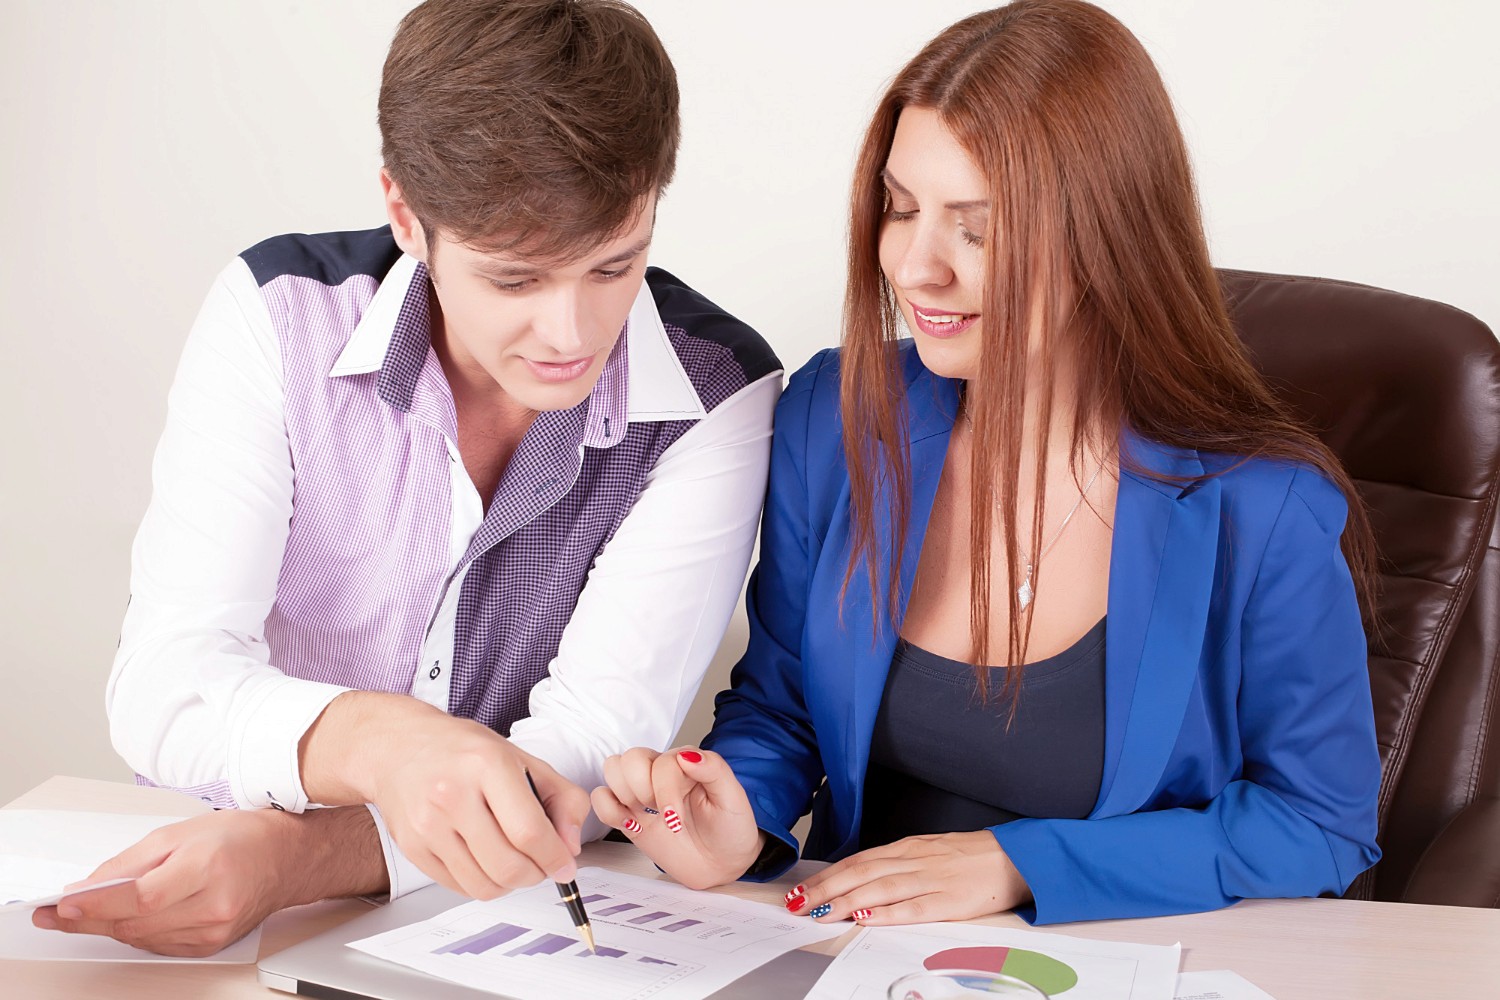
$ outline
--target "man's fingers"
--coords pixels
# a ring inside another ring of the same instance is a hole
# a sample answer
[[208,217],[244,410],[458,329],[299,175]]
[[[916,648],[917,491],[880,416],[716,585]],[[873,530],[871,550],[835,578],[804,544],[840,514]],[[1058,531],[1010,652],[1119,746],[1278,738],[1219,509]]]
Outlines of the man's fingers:
[[[555,783],[566,781],[538,760],[533,775],[538,794],[533,793],[523,771],[509,769],[490,776],[483,785],[484,797],[510,846],[523,855],[538,869],[556,881],[570,881],[576,876],[576,859],[569,846],[558,833],[538,796],[545,797],[555,790]],[[553,786],[544,791],[543,785]]]
[[590,810],[590,794],[580,787],[556,774],[551,768],[547,767],[547,771],[552,773],[536,778],[544,809],[561,839],[575,857],[581,850],[581,830]]
[[475,830],[466,825],[457,832],[469,854],[491,886],[485,887],[486,895],[473,897],[487,899],[494,898],[513,889],[534,885],[546,877],[545,873],[528,857],[513,846],[491,817],[485,816],[483,828]]
[[87,877],[79,882],[68,885],[65,890],[118,878],[138,877],[159,866],[173,852],[179,840],[169,835],[179,824],[172,824],[150,834],[124,851],[103,862]]
[[142,917],[166,911],[204,889],[204,868],[174,852],[179,845],[170,840],[162,844],[149,844],[143,841],[102,865],[91,877],[91,881],[139,875],[134,882],[67,896],[58,903],[58,912],[63,918],[87,921],[112,921]]

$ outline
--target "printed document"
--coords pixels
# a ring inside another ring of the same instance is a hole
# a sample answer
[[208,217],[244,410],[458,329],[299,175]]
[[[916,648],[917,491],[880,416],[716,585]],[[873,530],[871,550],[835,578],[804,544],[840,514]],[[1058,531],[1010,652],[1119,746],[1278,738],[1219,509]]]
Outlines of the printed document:
[[594,1000],[694,1000],[718,990],[782,953],[845,933],[849,924],[824,925],[788,915],[782,908],[710,892],[697,892],[663,881],[613,873],[599,868],[584,868],[576,876],[599,949],[595,955],[582,943],[551,881],[492,901],[466,903],[428,920],[350,943],[350,947],[452,982],[522,1000],[556,1000],[560,997],[588,997]]
[[866,928],[841,951],[808,995],[809,1000],[886,1000],[888,986],[901,976],[923,970],[959,969],[1001,973],[1032,983],[1054,1000],[1174,1000],[1180,961],[1180,946],[1158,946],[1090,940],[1045,932],[953,923],[930,923],[895,927]]

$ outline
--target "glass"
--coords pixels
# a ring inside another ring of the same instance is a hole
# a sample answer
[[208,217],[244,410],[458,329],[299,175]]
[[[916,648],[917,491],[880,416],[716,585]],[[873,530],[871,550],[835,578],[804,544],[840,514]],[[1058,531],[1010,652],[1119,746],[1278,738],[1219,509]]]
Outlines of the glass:
[[917,972],[902,977],[890,984],[887,993],[888,1000],[983,1000],[987,998],[1011,998],[1015,1000],[1048,1000],[1047,994],[1032,984],[1002,973],[974,970],[948,969]]

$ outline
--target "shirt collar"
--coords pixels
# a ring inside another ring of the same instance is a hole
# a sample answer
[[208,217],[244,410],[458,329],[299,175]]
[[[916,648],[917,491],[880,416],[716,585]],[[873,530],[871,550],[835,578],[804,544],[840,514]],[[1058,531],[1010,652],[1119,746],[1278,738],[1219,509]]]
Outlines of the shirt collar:
[[[707,413],[669,338],[648,282],[644,281],[628,316],[625,332],[615,346],[588,401],[583,444],[608,448],[623,438],[618,429],[624,423],[702,419]],[[428,305],[429,281],[425,265],[404,253],[382,280],[350,338],[328,373],[329,378],[380,371],[379,392],[383,399],[399,409],[408,410],[431,344]]]

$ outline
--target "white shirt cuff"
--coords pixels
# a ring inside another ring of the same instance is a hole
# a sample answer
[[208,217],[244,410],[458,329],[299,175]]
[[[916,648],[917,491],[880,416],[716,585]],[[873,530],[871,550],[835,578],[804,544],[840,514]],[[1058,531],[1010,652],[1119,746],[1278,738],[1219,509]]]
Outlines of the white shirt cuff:
[[287,677],[260,684],[230,717],[227,768],[231,792],[240,807],[253,808],[270,807],[300,814],[310,805],[300,778],[298,751],[299,741],[333,699],[350,689],[346,687]]
[[389,880],[389,899],[393,900],[402,896],[435,882],[407,859],[394,842],[379,810],[374,804],[366,804],[379,834]]

